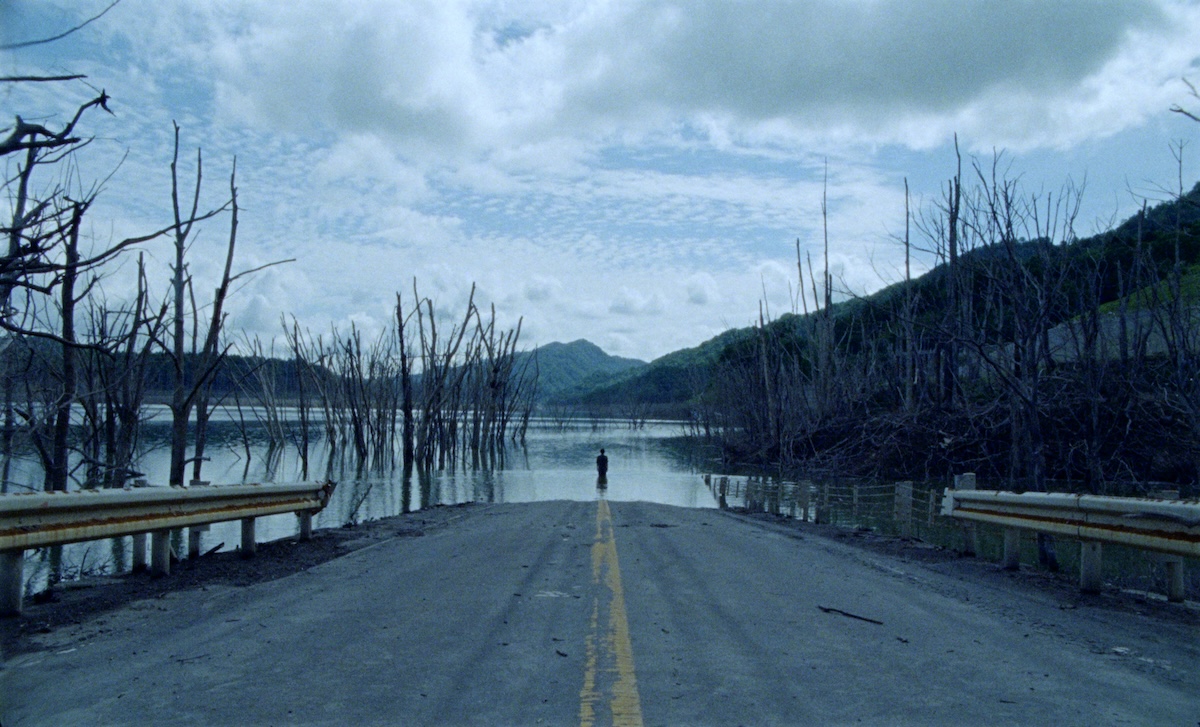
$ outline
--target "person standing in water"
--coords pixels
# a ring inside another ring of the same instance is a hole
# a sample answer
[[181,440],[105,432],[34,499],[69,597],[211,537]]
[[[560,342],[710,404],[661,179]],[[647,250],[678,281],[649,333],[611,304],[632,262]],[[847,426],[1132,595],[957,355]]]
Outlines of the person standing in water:
[[606,478],[608,466],[608,459],[603,448],[602,448],[596,459],[596,464],[598,475],[598,485],[603,486],[607,483]]

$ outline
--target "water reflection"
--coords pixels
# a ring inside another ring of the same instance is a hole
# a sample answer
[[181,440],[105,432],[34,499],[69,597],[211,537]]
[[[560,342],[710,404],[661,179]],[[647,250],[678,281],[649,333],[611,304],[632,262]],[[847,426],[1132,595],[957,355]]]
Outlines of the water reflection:
[[[510,450],[502,468],[446,471],[433,473],[389,473],[359,477],[344,470],[329,473],[332,479],[341,482],[328,508],[318,518],[318,526],[329,527],[413,511],[435,504],[456,504],[468,502],[513,503],[553,500],[594,500],[599,489],[605,489],[612,500],[637,500],[689,507],[716,507],[716,502],[698,474],[705,468],[687,445],[677,424],[656,422],[636,431],[618,426],[597,430],[587,427],[568,431],[549,427],[531,427],[525,447]],[[610,460],[608,476],[599,482],[594,465],[595,452],[605,447]]]
[[[603,497],[613,501],[645,501],[694,508],[715,508],[718,504],[699,473],[712,469],[689,444],[678,424],[659,422],[634,430],[619,424],[597,428],[589,426],[565,430],[547,425],[530,427],[525,448],[510,448],[499,467],[491,469],[462,469],[430,473],[362,470],[357,463],[320,443],[310,445],[309,472],[312,479],[329,478],[339,483],[328,507],[314,519],[314,528],[332,528],[419,510],[438,504],[483,503],[516,503],[555,500],[587,501]],[[233,422],[213,422],[202,477],[216,485],[249,482],[299,482],[303,464],[295,447],[268,447],[264,439],[246,446],[241,433]],[[46,576],[51,572],[123,572],[131,565],[131,538],[66,546],[52,558],[33,552],[28,566]],[[145,432],[147,441],[159,443],[141,459],[140,466],[152,486],[166,482],[169,465],[166,422],[151,421]],[[239,523],[217,523],[201,535],[201,553],[214,548],[234,549],[240,541]],[[287,514],[258,519],[255,536],[263,542],[297,534],[297,517]],[[607,477],[597,478],[596,453],[603,447],[609,459]],[[176,543],[176,552],[186,552],[185,546]]]

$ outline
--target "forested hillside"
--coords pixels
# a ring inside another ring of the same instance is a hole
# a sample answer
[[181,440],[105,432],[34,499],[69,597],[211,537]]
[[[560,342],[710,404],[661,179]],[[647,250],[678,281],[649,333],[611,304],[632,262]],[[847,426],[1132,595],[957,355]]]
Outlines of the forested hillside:
[[1080,240],[1073,235],[1066,201],[1022,193],[1016,182],[981,183],[925,213],[921,244],[936,248],[941,262],[929,274],[804,315],[786,315],[756,327],[731,330],[695,348],[672,353],[578,396],[580,404],[620,406],[641,400],[673,405],[721,443],[731,458],[805,470],[901,477],[939,476],[970,468],[984,477],[1007,479],[1013,487],[1040,489],[1063,479],[1091,492],[1136,489],[1153,480],[1195,487],[1200,460],[1200,383],[1194,375],[1200,359],[1197,304],[1200,280],[1200,186],[1174,200],[1148,207],[1110,231]]

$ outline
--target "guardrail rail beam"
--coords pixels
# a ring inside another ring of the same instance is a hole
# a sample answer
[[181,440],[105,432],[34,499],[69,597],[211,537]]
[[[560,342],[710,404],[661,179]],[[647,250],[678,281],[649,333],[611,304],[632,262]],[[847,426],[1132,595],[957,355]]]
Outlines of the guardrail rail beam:
[[[1188,501],[1048,493],[988,491],[946,489],[943,501],[942,515],[968,521],[996,524],[1006,529],[1004,566],[1014,567],[1019,538],[1008,534],[1008,530],[1028,530],[1074,538],[1081,542],[1081,589],[1089,593],[1100,589],[1101,543],[1111,543],[1183,557],[1200,558],[1200,501]],[[1182,561],[1174,560],[1177,564],[1169,573],[1172,584],[1178,578],[1180,588],[1171,587],[1170,597],[1174,600],[1182,598]]]
[[301,514],[301,536],[311,536],[311,515],[325,508],[337,484],[330,482],[315,484],[296,484],[175,487],[148,487],[62,492],[0,495],[0,614],[19,614],[22,600],[24,550],[111,537],[134,536],[133,569],[146,566],[145,533],[151,533],[151,571],[157,575],[170,573],[170,531],[234,520],[243,520],[243,554],[254,554],[254,518],[289,512]]

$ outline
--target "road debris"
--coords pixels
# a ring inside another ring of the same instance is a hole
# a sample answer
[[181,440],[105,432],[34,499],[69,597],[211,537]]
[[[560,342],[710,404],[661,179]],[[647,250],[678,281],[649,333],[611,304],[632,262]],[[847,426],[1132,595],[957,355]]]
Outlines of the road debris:
[[825,613],[831,613],[841,615],[853,619],[859,620],[878,625],[883,625],[885,624],[881,621],[858,615],[842,610],[835,608],[822,606],[818,605],[817,608]]

